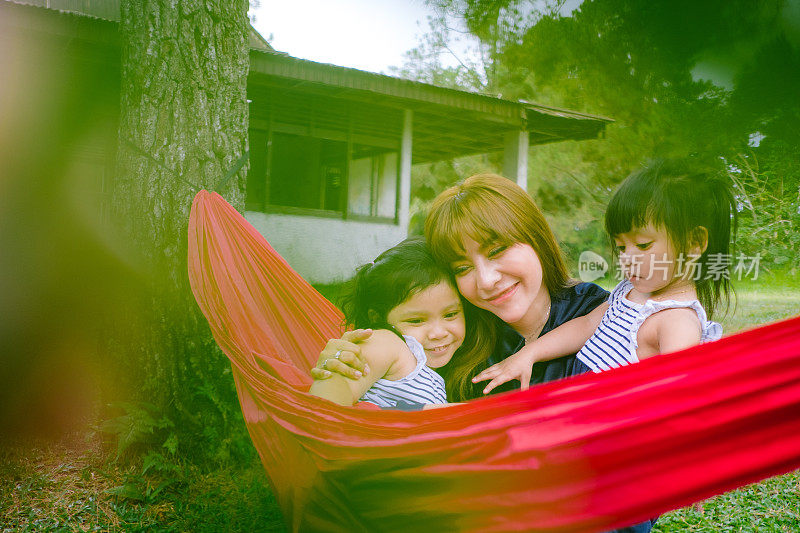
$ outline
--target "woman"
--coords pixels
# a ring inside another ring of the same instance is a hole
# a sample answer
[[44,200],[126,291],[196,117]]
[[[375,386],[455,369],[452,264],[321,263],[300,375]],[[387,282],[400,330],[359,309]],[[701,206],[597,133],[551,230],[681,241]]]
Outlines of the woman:
[[[474,385],[472,380],[479,372],[517,352],[528,342],[572,319],[586,314],[608,299],[608,292],[593,283],[579,283],[569,278],[562,253],[550,228],[541,212],[528,194],[512,181],[495,174],[477,174],[444,191],[434,200],[425,224],[425,236],[434,258],[453,273],[459,292],[474,309],[465,310],[468,329],[478,328],[476,335],[492,341],[493,350],[472,351],[473,356],[455,357],[439,370],[445,379],[449,401],[461,401],[482,396],[483,385]],[[369,336],[371,330],[356,330],[328,342],[312,375],[316,379],[324,379],[335,373],[353,377],[369,371],[360,356],[358,342]],[[552,360],[535,363],[529,383],[521,383],[521,388],[571,376],[586,370],[585,366],[576,364],[576,353]],[[648,533],[654,523],[654,519],[619,530],[614,533]],[[495,388],[492,393],[516,389],[513,381]],[[320,368],[327,359],[327,370]],[[338,360],[331,359],[341,350]]]
[[[575,282],[569,278],[561,251],[553,234],[541,212],[527,193],[512,181],[496,174],[477,174],[442,192],[434,201],[425,223],[425,235],[434,257],[454,274],[459,292],[474,308],[467,327],[481,329],[482,337],[491,339],[488,351],[476,352],[473,358],[455,358],[442,369],[451,402],[482,396],[482,387],[471,383],[471,379],[482,370],[518,351],[525,343],[575,317],[585,315],[607,299],[608,293],[595,284]],[[315,379],[323,379],[333,372],[354,377],[360,372],[369,372],[359,354],[358,342],[369,335],[368,331],[347,332],[342,339],[331,340],[321,354],[318,367],[311,371]],[[572,355],[536,364],[529,384],[541,383],[573,375],[576,357]],[[494,391],[506,391],[516,388],[512,382]],[[339,360],[329,361],[340,349]],[[320,367],[324,360],[329,360],[325,370]]]

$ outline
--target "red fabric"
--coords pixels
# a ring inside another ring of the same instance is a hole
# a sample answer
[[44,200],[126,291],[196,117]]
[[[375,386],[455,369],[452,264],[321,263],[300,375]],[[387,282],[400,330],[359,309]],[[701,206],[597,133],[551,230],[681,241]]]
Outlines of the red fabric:
[[290,529],[309,531],[434,531],[596,531],[629,524],[762,478],[800,467],[800,319],[796,318],[599,375],[586,375],[513,393],[498,395],[443,409],[410,413],[341,407],[307,394],[308,374],[327,338],[340,335],[341,314],[287,265],[254,228],[217,194],[201,191],[194,200],[189,226],[189,274],[193,291],[218,343],[230,359],[246,422]]

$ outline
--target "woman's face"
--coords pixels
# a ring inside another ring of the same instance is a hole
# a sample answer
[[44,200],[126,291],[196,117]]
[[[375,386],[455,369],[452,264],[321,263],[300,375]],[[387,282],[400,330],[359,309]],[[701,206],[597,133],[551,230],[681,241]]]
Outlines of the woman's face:
[[465,255],[451,265],[460,292],[469,301],[478,307],[491,312],[519,331],[523,331],[528,322],[535,322],[539,319],[537,310],[546,306],[549,296],[542,282],[542,267],[537,254],[530,245],[521,243],[509,245],[496,242],[481,244],[469,238],[463,240]]

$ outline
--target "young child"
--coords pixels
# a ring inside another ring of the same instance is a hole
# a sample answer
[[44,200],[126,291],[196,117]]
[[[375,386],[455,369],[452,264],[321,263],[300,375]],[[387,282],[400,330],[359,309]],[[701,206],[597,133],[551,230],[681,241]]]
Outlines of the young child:
[[521,379],[522,389],[527,388],[533,363],[578,351],[577,357],[580,364],[595,372],[635,363],[658,354],[680,350],[701,342],[715,340],[721,337],[721,326],[708,319],[722,299],[728,304],[731,291],[729,277],[731,227],[736,210],[729,182],[721,176],[693,172],[680,162],[656,162],[626,178],[610,201],[605,218],[606,229],[615,246],[624,278],[611,293],[609,301],[583,317],[576,318],[527,344],[520,351],[477,375],[473,382],[490,380],[483,393],[513,379]]
[[449,273],[435,262],[422,237],[408,239],[378,256],[374,262],[362,266],[357,271],[342,302],[346,324],[358,328],[370,328],[375,330],[369,339],[361,343],[361,352],[371,371],[355,381],[335,373],[330,379],[316,380],[310,389],[311,393],[343,405],[354,405],[358,400],[368,401],[384,408],[395,408],[403,405],[446,404],[447,400],[443,378],[432,370],[448,363],[464,340],[466,327],[462,303]]

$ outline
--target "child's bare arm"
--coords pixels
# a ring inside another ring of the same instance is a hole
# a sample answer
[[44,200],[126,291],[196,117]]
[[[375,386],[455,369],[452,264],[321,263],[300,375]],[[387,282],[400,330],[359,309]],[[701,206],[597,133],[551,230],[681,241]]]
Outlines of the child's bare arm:
[[689,308],[673,308],[660,311],[645,319],[638,333],[638,341],[637,356],[640,361],[658,354],[678,351],[697,344],[701,341],[701,325],[695,309]]
[[356,379],[352,379],[336,373],[326,379],[316,379],[308,392],[314,395],[324,398],[341,405],[353,406],[376,381],[386,375],[394,362],[398,360],[403,350],[408,350],[406,344],[393,333],[385,330],[376,330],[369,339],[360,344],[361,354],[369,365],[372,371],[367,375]]
[[521,350],[478,374],[472,381],[477,382],[491,380],[483,391],[485,395],[498,386],[508,381],[516,379],[520,380],[520,387],[523,391],[528,388],[533,364],[540,361],[550,360],[579,351],[597,328],[604,314],[608,307],[608,303],[603,303],[588,314],[571,320],[552,330],[541,337],[525,345]]

